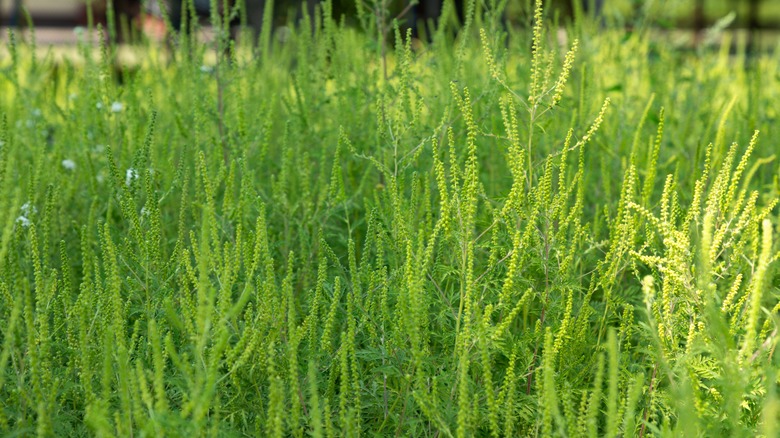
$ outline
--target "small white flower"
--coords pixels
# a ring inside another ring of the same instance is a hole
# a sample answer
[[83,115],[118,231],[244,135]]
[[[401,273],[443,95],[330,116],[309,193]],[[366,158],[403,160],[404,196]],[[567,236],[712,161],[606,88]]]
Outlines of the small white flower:
[[20,216],[16,219],[16,223],[18,223],[23,227],[28,227],[30,224],[30,220],[24,216]]
[[138,172],[136,169],[132,168],[128,168],[126,172],[126,186],[130,186],[133,181],[139,177]]
[[140,216],[142,216],[143,217],[148,215],[149,213],[148,209],[145,206],[141,208],[140,212]]
[[96,107],[98,109],[102,109],[103,107],[103,103],[101,102],[97,102]]
[[123,104],[120,102],[116,102],[116,101],[111,104],[111,112],[116,113],[121,112],[123,109]]
[[75,170],[76,166],[76,164],[73,160],[69,159],[64,159],[61,164],[65,169],[70,171]]
[[200,71],[203,73],[209,73],[213,72],[213,67],[211,66],[203,65],[200,67]]
[[23,216],[28,216],[33,215],[37,213],[37,210],[35,206],[30,204],[30,202],[27,202],[21,206],[21,211]]

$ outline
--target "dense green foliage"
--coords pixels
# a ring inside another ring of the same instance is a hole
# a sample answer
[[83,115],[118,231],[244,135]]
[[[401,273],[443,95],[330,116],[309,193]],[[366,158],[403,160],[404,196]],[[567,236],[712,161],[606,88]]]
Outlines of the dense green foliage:
[[36,57],[33,46],[9,42],[0,69],[0,431],[21,435],[58,436],[553,436],[777,436],[778,326],[778,161],[780,52],[748,59],[741,50],[679,54],[653,42],[644,31],[628,34],[583,21],[563,32],[550,32],[538,11],[534,29],[503,31],[496,14],[479,13],[457,35],[443,27],[430,45],[414,43],[396,31],[393,45],[378,43],[376,21],[366,20],[364,33],[349,29],[330,18],[327,2],[314,33],[294,31],[283,43],[264,33],[254,57],[219,38],[209,47],[184,40],[171,61],[152,46],[137,48],[139,67],[115,69],[116,48],[79,46],[79,62]]

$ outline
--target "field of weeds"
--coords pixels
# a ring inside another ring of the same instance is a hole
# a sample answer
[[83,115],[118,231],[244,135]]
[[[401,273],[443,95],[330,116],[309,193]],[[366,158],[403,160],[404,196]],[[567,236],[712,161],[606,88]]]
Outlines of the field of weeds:
[[208,46],[184,36],[171,54],[151,46],[140,49],[134,66],[116,62],[117,47],[79,44],[76,57],[40,56],[32,43],[9,39],[0,58],[0,432],[12,436],[429,436],[766,436],[779,436],[778,335],[780,233],[777,202],[780,192],[780,51],[748,55],[743,41],[724,41],[720,48],[680,53],[649,37],[649,28],[629,32],[584,19],[563,29],[551,28],[539,3],[531,29],[504,29],[499,12],[472,12],[461,30],[440,26],[429,43],[413,42],[406,33],[365,20],[362,30],[343,26],[325,3],[313,26],[292,27],[283,42],[267,30],[256,49],[229,42],[220,31]]

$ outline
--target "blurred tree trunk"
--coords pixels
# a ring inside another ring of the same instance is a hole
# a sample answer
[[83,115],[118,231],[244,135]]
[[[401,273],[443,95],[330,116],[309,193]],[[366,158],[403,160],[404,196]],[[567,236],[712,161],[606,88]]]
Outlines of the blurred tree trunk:
[[749,0],[749,6],[747,27],[748,27],[749,36],[747,49],[748,53],[752,53],[756,50],[758,35],[760,24],[758,14],[760,0]]
[[702,32],[706,24],[706,19],[704,15],[704,0],[695,0],[693,21],[694,33],[694,45],[698,46],[701,40],[702,36]]
[[748,25],[749,29],[757,29],[760,25],[758,17],[758,12],[760,0],[749,0]]
[[594,16],[599,16],[603,8],[604,0],[582,0],[582,5],[585,12],[590,13]]
[[18,27],[22,21],[21,19],[22,7],[22,0],[13,0],[12,7],[10,12],[8,21],[7,25],[10,27]]
[[244,6],[246,14],[246,19],[247,31],[249,31],[251,35],[250,39],[254,45],[258,44],[258,39],[261,31],[264,11],[266,4],[265,0],[244,0]]

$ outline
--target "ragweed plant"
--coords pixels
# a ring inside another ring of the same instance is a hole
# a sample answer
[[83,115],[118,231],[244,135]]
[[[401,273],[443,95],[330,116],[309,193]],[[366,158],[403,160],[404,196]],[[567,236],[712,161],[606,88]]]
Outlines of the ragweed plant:
[[774,436],[777,417],[778,212],[777,121],[780,98],[777,55],[763,54],[750,65],[726,49],[692,55],[676,52],[649,33],[592,25],[553,30],[537,0],[530,30],[502,28],[500,11],[470,1],[465,27],[453,35],[446,20],[434,32],[431,44],[413,42],[409,33],[360,10],[365,35],[331,16],[330,1],[282,38],[270,31],[270,10],[257,47],[226,39],[229,14],[212,20],[222,33],[206,46],[191,31],[166,53],[147,41],[131,49],[134,65],[119,64],[124,47],[79,43],[76,57],[42,57],[33,42],[11,33],[0,51],[0,430],[7,434],[50,436],[472,436]]

